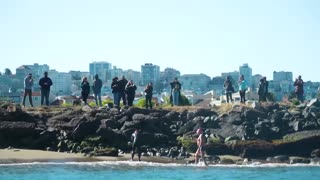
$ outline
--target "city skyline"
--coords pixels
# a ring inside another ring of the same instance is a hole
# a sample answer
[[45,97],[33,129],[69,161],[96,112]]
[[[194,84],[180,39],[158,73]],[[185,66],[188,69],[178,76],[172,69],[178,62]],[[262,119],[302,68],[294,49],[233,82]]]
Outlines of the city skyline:
[[8,67],[13,73],[20,65],[37,63],[42,64],[48,64],[50,68],[62,72],[72,70],[89,71],[89,63],[96,61],[106,61],[124,70],[131,69],[141,72],[141,64],[150,63],[160,66],[162,72],[167,66],[178,70],[183,74],[205,74],[211,77],[220,76],[222,72],[239,71],[239,67],[247,62],[255,74],[260,74],[272,80],[273,71],[288,71],[293,72],[293,79],[299,75],[306,81],[320,81],[320,77],[315,74],[318,70],[320,26],[317,22],[320,16],[317,10],[320,2],[311,0],[307,1],[298,0],[286,1],[226,1],[168,1],[154,2],[138,0],[134,2],[96,1],[88,3],[84,1],[59,1],[51,2],[31,0],[27,1],[13,1],[6,0],[0,2],[0,18],[1,22],[0,27],[0,56],[1,62],[0,69],[1,73]]

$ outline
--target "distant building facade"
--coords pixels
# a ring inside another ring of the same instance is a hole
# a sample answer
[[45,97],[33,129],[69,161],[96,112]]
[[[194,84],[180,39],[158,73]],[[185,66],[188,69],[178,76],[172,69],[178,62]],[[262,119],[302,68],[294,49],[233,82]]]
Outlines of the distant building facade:
[[293,80],[293,73],[291,72],[279,71],[281,72],[274,71],[273,74],[273,80],[276,81],[288,81],[292,82]]
[[49,70],[49,66],[46,64],[40,65],[37,63],[32,64],[34,65],[25,65],[27,66],[32,70],[33,76],[34,78],[39,79],[44,75],[44,72],[48,72]]
[[124,71],[120,68],[118,68],[115,66],[114,65],[111,71],[111,77],[113,78],[114,77],[118,77],[119,78],[124,75]]
[[56,70],[53,70],[49,71],[49,76],[51,79],[53,83],[51,90],[53,94],[56,94],[56,96],[65,95],[69,95],[71,94],[72,80],[72,75],[69,73],[61,72],[57,72]]
[[131,69],[127,70],[126,70],[123,72],[125,77],[126,77],[127,80],[133,80],[133,82],[137,85],[139,85],[141,82],[141,73],[139,71],[135,71]]
[[212,80],[211,84],[211,88],[214,92],[214,96],[217,97],[222,95],[225,94],[224,89],[224,84],[225,78],[223,77],[219,77],[219,76],[217,77],[213,77]]
[[160,67],[158,65],[154,65],[151,63],[147,63],[141,66],[141,81],[142,81],[141,85],[144,86],[148,84],[150,82],[152,82],[154,86],[154,90],[158,88],[156,87],[159,87],[160,79]]
[[246,63],[244,64],[243,65],[239,67],[239,71],[240,75],[244,75],[244,77],[248,84],[248,86],[252,88],[252,67],[251,69],[247,63]]
[[179,82],[180,75],[181,77],[180,71],[177,70],[173,68],[165,68],[165,70],[161,72],[160,73],[161,89],[164,90],[169,90],[170,88],[170,82],[171,82],[175,79],[173,78],[178,78]]
[[[204,74],[185,74],[180,77],[180,81],[182,85],[182,89],[185,90],[192,90],[198,94],[202,94],[210,90],[210,84],[211,80],[210,77]],[[223,86],[222,84],[221,86]]]
[[103,61],[97,62],[96,61],[89,64],[89,72],[91,77],[94,77],[96,73],[97,74],[98,74],[101,80],[104,82],[112,79],[112,73],[111,75],[112,67],[111,63],[105,62],[107,61]]
[[252,78],[252,91],[257,92],[258,91],[260,80],[265,76],[263,76],[259,74],[255,74],[257,75],[253,75]]

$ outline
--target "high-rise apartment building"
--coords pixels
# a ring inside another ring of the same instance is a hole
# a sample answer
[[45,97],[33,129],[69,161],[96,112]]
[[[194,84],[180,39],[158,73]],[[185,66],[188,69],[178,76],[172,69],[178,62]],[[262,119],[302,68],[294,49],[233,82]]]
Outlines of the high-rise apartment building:
[[154,65],[151,63],[147,63],[143,65],[141,65],[141,78],[142,84],[140,84],[144,86],[146,85],[150,82],[152,82],[154,86],[154,87],[158,87],[160,82],[160,67],[158,65]]
[[167,90],[171,88],[169,88],[170,82],[171,82],[176,78],[180,79],[180,71],[177,70],[173,68],[165,68],[165,70],[161,72],[160,73],[161,88],[164,90],[166,89]]
[[111,77],[113,78],[114,77],[118,77],[119,78],[124,75],[124,71],[120,68],[118,68],[115,66],[113,66],[113,69],[111,71]]
[[[258,91],[260,80],[264,77],[262,75],[258,74],[254,75],[253,74],[252,81],[252,90],[257,92]],[[267,81],[269,81],[268,78]]]
[[251,69],[247,63],[243,64],[243,65],[239,67],[239,72],[241,76],[242,74],[247,82],[249,88],[250,86],[252,89],[252,67]]
[[[185,90],[192,90],[198,93],[198,94],[202,94],[208,91],[209,89],[211,78],[208,76],[204,74],[185,74],[180,77],[180,81],[182,84],[182,89]],[[221,84],[221,87],[223,87],[223,84]]]
[[33,76],[34,77],[40,78],[39,77],[41,78],[42,76],[43,78],[44,72],[48,72],[49,70],[49,66],[46,64],[40,65],[37,63],[32,64],[34,65],[25,65],[28,66],[31,70],[32,68]]
[[100,79],[104,82],[105,82],[112,79],[112,73],[111,75],[112,67],[111,63],[109,63],[105,61],[101,61],[99,62],[93,62],[89,64],[89,70],[90,76],[94,77],[97,73],[98,74]]
[[292,82],[293,80],[293,74],[292,72],[288,72],[282,71],[278,72],[274,71],[273,74],[273,80],[276,81],[288,81]]
[[56,95],[71,95],[72,79],[72,75],[71,73],[59,72],[55,71],[57,70],[53,70],[49,71],[49,76],[51,79],[53,83],[52,87],[51,88],[51,92]]
[[141,73],[139,71],[135,71],[131,69],[127,70],[126,69],[123,73],[126,79],[128,80],[132,80],[136,85],[140,85],[141,83]]

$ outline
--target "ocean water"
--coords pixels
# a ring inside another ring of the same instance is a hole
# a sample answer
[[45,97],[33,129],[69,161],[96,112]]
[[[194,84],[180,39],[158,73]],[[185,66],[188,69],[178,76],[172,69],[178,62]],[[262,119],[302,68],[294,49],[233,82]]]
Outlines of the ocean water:
[[274,164],[252,165],[241,166],[235,165],[212,165],[208,166],[196,165],[166,164],[122,161],[120,162],[101,162],[79,163],[30,163],[8,164],[0,164],[0,180],[61,180],[109,180],[116,179],[123,180],[127,179],[134,180],[144,180],[142,179],[152,180],[156,179],[195,180],[201,179],[202,180],[236,179],[240,180],[249,179],[279,179],[283,180],[287,179],[294,180],[300,179],[307,180],[320,179],[320,165],[296,165]]

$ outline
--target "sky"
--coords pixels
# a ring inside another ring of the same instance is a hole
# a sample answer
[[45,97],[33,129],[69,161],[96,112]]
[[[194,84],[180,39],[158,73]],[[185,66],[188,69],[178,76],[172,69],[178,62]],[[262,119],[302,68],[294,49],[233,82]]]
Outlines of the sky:
[[320,81],[319,69],[320,44],[320,1],[316,0],[154,0],[58,0],[51,1],[34,0],[0,0],[0,72],[4,72],[4,68],[9,68],[14,74],[16,68],[24,64],[28,65],[33,63],[48,64],[50,68],[63,72],[74,70],[89,71],[89,63],[96,61],[106,61],[117,67],[125,70],[130,69],[140,71],[143,64],[150,63],[160,66],[161,71],[168,67],[176,68],[183,74],[195,74],[204,73],[211,77],[220,76],[222,72],[231,72],[239,69],[242,64],[247,63],[253,70],[253,74],[260,74],[272,80],[273,71],[292,71],[294,77],[301,75],[304,80]]

